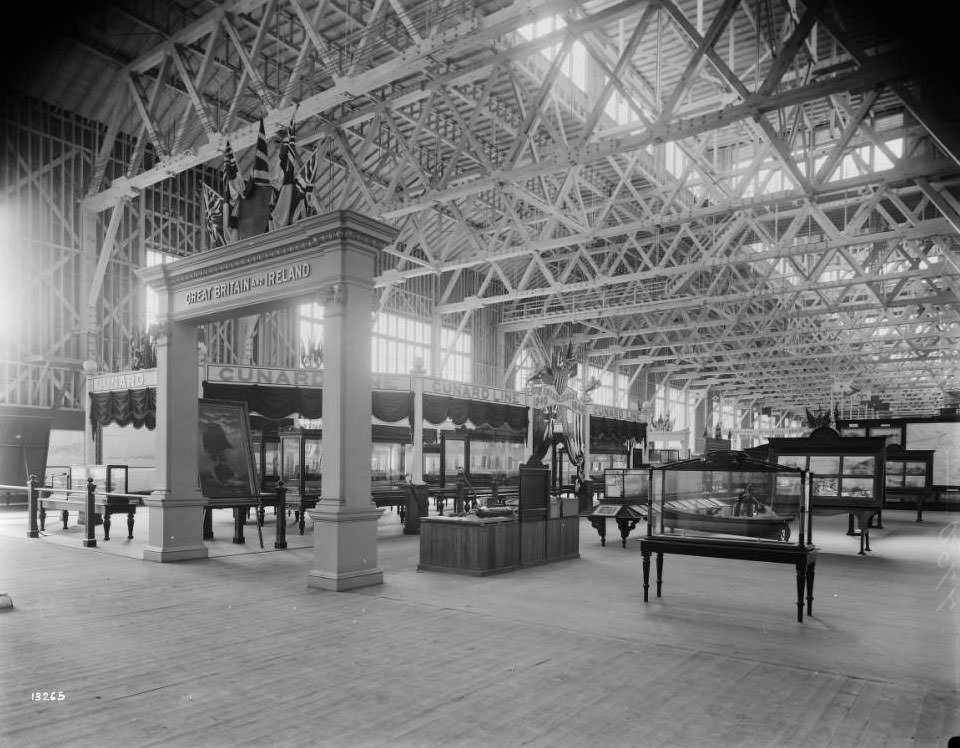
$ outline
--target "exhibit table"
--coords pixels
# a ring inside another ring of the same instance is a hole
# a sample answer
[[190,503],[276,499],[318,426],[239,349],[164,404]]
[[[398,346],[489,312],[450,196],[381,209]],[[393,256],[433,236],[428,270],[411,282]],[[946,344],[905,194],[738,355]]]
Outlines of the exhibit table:
[[651,553],[656,553],[657,581],[657,597],[661,597],[663,558],[664,553],[794,564],[796,571],[797,608],[797,622],[803,622],[803,600],[806,593],[807,615],[812,615],[813,589],[817,549],[808,545],[787,545],[780,543],[735,542],[715,543],[708,539],[686,538],[647,538],[640,539],[643,568],[644,603],[648,601]]
[[579,557],[579,516],[539,520],[521,521],[513,517],[480,517],[473,513],[462,516],[447,516],[425,517],[420,520],[420,555],[419,570],[442,571],[481,576],[513,570],[522,567]]

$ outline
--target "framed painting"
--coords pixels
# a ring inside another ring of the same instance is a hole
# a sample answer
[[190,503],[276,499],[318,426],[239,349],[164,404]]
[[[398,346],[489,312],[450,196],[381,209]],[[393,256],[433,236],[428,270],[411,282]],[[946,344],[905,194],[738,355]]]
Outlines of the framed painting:
[[840,473],[840,455],[815,455],[810,457],[809,464],[809,471],[817,475],[836,475]]
[[843,475],[873,476],[875,462],[873,456],[867,455],[843,455]]
[[243,402],[224,401],[201,399],[199,403],[199,447],[198,451],[199,479],[202,494],[207,498],[248,498],[257,496],[256,473],[252,450],[247,405]]
[[842,481],[842,488],[841,495],[848,497],[860,499],[869,499],[873,498],[874,482],[872,478],[850,478],[844,477]]

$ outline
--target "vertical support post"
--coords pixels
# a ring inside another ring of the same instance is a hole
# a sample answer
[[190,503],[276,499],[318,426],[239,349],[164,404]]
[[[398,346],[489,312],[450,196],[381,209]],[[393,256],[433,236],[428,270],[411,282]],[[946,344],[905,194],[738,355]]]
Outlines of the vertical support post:
[[37,521],[38,503],[37,479],[35,474],[31,474],[28,479],[27,483],[28,507],[28,521],[27,538],[35,538],[39,537],[39,533]]
[[396,237],[395,229],[350,211],[338,211],[321,218],[329,223],[317,229],[331,238],[319,254],[317,279],[324,284],[317,289],[325,304],[324,323],[325,352],[323,393],[324,461],[322,496],[310,514],[314,524],[313,564],[307,580],[308,587],[340,591],[383,583],[383,573],[377,563],[377,523],[384,510],[376,507],[371,497],[371,359],[370,355],[371,315],[374,305],[374,260],[377,252]]
[[411,375],[411,381],[413,393],[413,414],[412,421],[413,453],[412,457],[413,463],[409,470],[410,480],[413,485],[420,485],[423,481],[423,390],[425,370],[422,359],[416,357]]
[[85,538],[83,541],[83,547],[96,547],[95,530],[95,484],[92,477],[87,477],[87,489],[85,507],[86,515]]
[[286,488],[282,480],[277,483],[276,494],[277,499],[276,510],[276,537],[274,545],[276,549],[287,549],[286,532]]
[[[161,324],[157,341],[157,385],[155,438],[157,446],[157,455],[154,491],[143,500],[148,512],[148,544],[142,553],[145,561],[170,562],[208,557],[208,550],[204,543],[204,500],[198,485],[199,418],[197,333],[195,323],[167,319]],[[161,304],[161,320],[167,314],[171,304],[171,292],[162,288],[158,294]]]

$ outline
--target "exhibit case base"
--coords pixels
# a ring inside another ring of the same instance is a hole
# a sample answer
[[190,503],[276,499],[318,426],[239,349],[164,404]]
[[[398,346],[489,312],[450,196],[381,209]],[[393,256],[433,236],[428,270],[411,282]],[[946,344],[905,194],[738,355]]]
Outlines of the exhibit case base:
[[579,557],[579,516],[521,522],[514,518],[493,517],[489,518],[468,515],[463,517],[429,517],[421,520],[419,570],[440,571],[482,576],[510,571],[520,568]]

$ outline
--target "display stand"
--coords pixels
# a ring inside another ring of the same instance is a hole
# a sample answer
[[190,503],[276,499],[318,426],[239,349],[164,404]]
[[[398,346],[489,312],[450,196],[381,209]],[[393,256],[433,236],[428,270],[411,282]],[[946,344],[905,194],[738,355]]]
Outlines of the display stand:
[[662,466],[652,471],[648,508],[648,533],[642,542],[644,602],[648,602],[651,554],[657,554],[657,598],[662,594],[663,558],[664,553],[792,564],[796,568],[797,620],[802,623],[805,597],[808,616],[812,613],[816,550],[812,544],[807,471],[755,460],[741,452],[713,452],[702,458]]
[[599,503],[586,515],[591,524],[600,536],[601,546],[605,546],[606,524],[607,518],[616,521],[621,537],[621,546],[625,548],[627,537],[640,521],[646,518],[646,507],[649,497],[650,468],[623,469],[608,469],[604,471],[604,494]]
[[462,516],[446,516],[424,517],[420,522],[421,537],[419,570],[440,571],[477,575],[488,575],[520,568],[579,557],[579,513],[563,516],[561,503],[549,501],[549,471],[546,467],[521,466],[517,511],[513,512],[505,507],[486,510],[504,512],[503,516],[481,516],[477,513],[469,513]]

